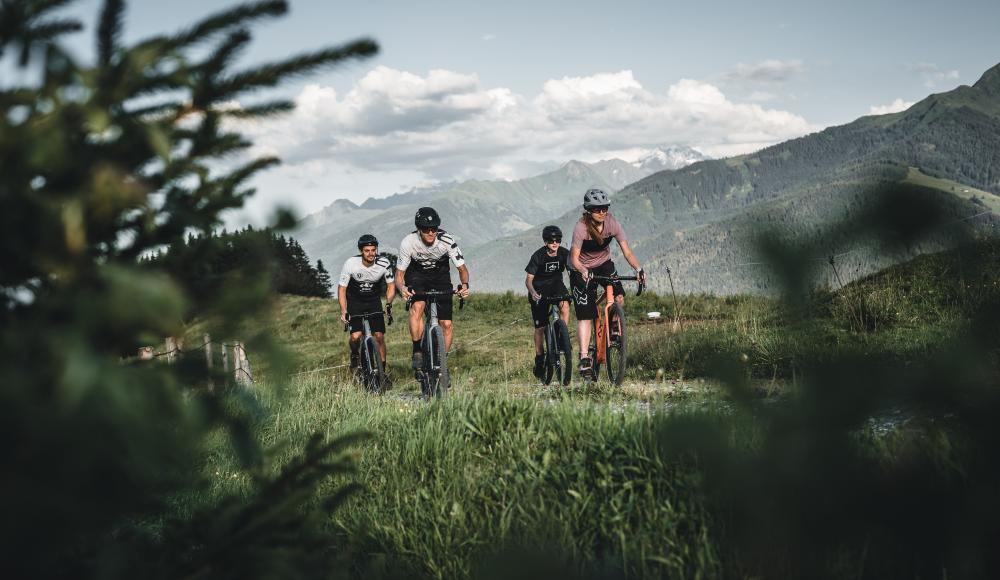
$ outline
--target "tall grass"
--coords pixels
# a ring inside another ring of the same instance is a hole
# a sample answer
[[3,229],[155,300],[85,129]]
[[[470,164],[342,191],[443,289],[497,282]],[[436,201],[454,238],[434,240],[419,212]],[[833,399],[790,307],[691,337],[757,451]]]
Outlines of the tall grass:
[[[694,578],[715,576],[720,568],[708,517],[697,487],[697,472],[692,462],[664,462],[657,446],[657,414],[625,412],[618,406],[578,398],[545,401],[496,393],[457,394],[433,405],[403,398],[367,396],[351,385],[312,379],[296,380],[282,400],[261,396],[262,407],[269,410],[259,435],[272,445],[301,439],[316,430],[337,433],[366,430],[374,436],[362,450],[355,479],[364,483],[367,489],[335,514],[330,533],[351,540],[355,550],[354,571],[363,576],[386,572],[443,578],[479,575],[500,565],[515,574],[524,562],[505,560],[504,553],[535,554],[563,573]],[[217,483],[215,493],[241,486],[239,477],[227,476],[226,457],[216,456],[207,468]],[[281,453],[273,458],[276,467],[284,460]]]

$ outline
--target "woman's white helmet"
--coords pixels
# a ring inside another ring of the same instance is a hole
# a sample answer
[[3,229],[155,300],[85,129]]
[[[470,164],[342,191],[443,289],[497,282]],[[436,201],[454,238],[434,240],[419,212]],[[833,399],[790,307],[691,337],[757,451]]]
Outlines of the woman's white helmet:
[[607,194],[602,189],[592,188],[587,190],[584,196],[583,207],[588,210],[595,207],[610,206],[610,200]]

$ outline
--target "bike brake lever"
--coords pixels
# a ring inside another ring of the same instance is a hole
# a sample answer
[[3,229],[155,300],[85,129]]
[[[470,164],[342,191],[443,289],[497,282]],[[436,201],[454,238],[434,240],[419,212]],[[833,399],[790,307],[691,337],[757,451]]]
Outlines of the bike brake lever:
[[387,324],[391,326],[393,322],[393,318],[392,314],[388,314],[387,317]]
[[349,330],[349,323],[345,323],[344,326],[344,332],[348,332]]

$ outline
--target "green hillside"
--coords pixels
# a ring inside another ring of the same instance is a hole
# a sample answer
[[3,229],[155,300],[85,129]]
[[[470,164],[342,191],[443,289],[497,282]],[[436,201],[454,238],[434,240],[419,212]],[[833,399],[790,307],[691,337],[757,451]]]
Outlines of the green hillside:
[[[825,224],[857,215],[870,202],[875,191],[895,183],[906,183],[921,191],[936,191],[950,199],[943,202],[957,220],[997,207],[1000,196],[1000,64],[986,73],[974,86],[930,96],[903,113],[863,117],[851,123],[785,142],[750,155],[696,163],[680,170],[658,172],[623,189],[616,199],[612,211],[623,222],[640,257],[648,264],[654,288],[667,289],[666,265],[673,269],[675,280],[685,291],[726,293],[774,291],[774,285],[758,268],[753,237],[770,229],[808,244],[827,234]],[[489,263],[477,283],[491,289],[517,289],[521,284],[521,270],[530,250],[539,244],[536,230],[466,251],[474,264]],[[851,252],[850,278],[862,276],[908,256],[885,256],[843,238],[819,255]],[[991,229],[997,218],[986,214],[966,223],[982,232]],[[579,217],[577,209],[553,221],[567,228]],[[926,248],[915,248],[913,253],[943,247],[945,240]]]

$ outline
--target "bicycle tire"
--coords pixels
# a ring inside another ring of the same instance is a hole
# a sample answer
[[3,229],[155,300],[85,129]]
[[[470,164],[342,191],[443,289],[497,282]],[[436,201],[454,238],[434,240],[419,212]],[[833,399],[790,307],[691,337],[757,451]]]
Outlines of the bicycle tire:
[[556,361],[555,370],[556,380],[563,386],[568,386],[571,380],[573,363],[572,346],[567,325],[563,320],[557,319],[553,331],[555,346],[553,359]]
[[362,358],[365,366],[364,385],[367,389],[373,392],[380,393],[383,391],[384,378],[384,370],[376,339],[369,336],[364,339],[363,348],[366,354]]
[[624,310],[620,304],[614,303],[608,311],[608,327],[609,343],[606,349],[607,372],[609,380],[616,385],[620,385],[624,378],[627,362],[627,356],[626,327]]
[[544,370],[542,380],[543,385],[549,385],[554,377],[558,362],[556,358],[557,350],[554,329],[547,325],[545,335]]
[[443,330],[437,326],[431,329],[431,348],[434,349],[434,358],[438,363],[438,369],[429,371],[431,396],[439,399],[443,397],[450,386],[450,376],[447,364],[447,354]]

